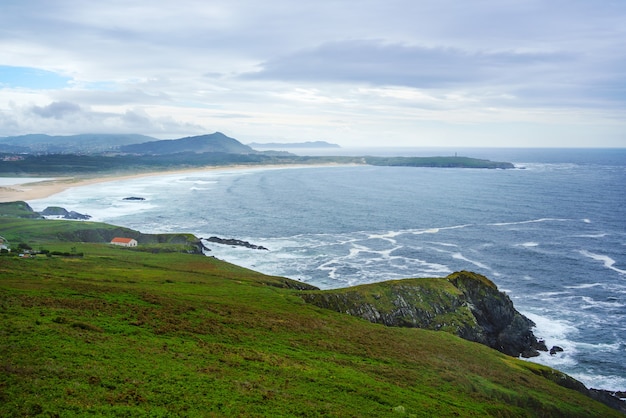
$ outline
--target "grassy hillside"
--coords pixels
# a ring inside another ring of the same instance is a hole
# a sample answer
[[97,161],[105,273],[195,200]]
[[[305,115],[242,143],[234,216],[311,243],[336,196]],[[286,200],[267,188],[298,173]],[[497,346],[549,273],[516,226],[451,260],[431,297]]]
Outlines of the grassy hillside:
[[299,296],[301,283],[278,277],[267,276],[208,257],[179,253],[151,254],[95,243],[45,241],[50,221],[24,220],[20,227],[0,217],[0,234],[12,242],[18,237],[37,240],[37,244],[63,253],[75,248],[84,257],[0,257],[0,416],[330,416],[336,417],[371,416],[529,416],[606,417],[622,415],[577,392],[556,384],[565,375],[546,367],[512,358],[479,344],[468,342],[444,332],[388,327],[307,304]]

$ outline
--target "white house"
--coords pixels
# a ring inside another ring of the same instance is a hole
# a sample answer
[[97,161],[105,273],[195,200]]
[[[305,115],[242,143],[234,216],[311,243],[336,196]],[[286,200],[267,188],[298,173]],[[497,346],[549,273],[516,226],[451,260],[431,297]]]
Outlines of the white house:
[[116,237],[112,239],[110,243],[114,245],[116,245],[128,247],[135,247],[139,244],[136,240],[131,238]]

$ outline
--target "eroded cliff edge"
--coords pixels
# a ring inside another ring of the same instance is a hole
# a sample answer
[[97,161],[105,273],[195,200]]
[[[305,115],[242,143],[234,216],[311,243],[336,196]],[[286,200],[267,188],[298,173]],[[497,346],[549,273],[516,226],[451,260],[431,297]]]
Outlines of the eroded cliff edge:
[[464,339],[480,343],[512,356],[532,357],[538,355],[538,350],[547,350],[545,344],[537,339],[531,330],[536,324],[515,309],[511,300],[506,294],[498,290],[496,285],[486,277],[472,272],[460,271],[443,278],[425,278],[396,280],[325,291],[311,291],[300,294],[305,301],[324,308],[361,317],[371,322],[400,327],[413,327],[450,332]]

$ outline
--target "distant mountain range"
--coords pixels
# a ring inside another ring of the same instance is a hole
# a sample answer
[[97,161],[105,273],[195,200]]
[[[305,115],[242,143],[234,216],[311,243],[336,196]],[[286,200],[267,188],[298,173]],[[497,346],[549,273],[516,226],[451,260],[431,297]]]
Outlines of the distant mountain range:
[[324,141],[306,141],[308,142],[292,143],[277,143],[273,142],[269,143],[249,143],[248,145],[253,148],[272,149],[302,149],[325,148],[342,148],[338,145]]
[[26,135],[5,137],[0,138],[0,152],[13,153],[85,153],[89,154],[94,153],[99,153],[117,150],[121,146],[157,140],[155,138],[148,136],[136,134],[85,134],[66,136],[54,136],[43,134],[30,134]]
[[160,140],[149,136],[133,134],[86,134],[66,136],[53,136],[42,134],[35,134],[0,138],[0,153],[45,154],[97,154],[108,153],[142,155],[163,155],[183,153],[217,153],[240,154],[253,154],[259,152],[248,146],[219,132],[211,134],[167,140]]
[[201,153],[216,152],[234,154],[251,154],[257,152],[249,146],[243,144],[235,139],[229,137],[220,132],[216,132],[212,134],[182,138],[173,140],[156,140],[137,144],[125,145],[118,148],[123,153],[146,155],[164,155],[185,152]]

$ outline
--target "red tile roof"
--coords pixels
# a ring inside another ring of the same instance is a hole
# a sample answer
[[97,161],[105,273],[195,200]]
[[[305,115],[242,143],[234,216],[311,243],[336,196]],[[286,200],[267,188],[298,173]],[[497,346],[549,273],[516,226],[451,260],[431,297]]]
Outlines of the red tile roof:
[[116,237],[111,240],[111,243],[123,243],[127,244],[134,240],[132,238],[128,238]]

